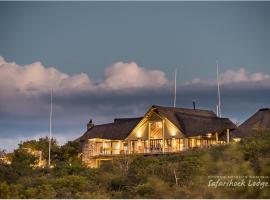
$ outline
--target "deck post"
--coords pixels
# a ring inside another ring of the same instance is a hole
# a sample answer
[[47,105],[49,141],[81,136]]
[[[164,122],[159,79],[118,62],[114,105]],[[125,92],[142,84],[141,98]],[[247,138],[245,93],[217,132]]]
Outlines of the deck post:
[[131,146],[130,140],[126,141],[128,142],[127,150],[127,154],[130,154],[130,150]]
[[112,156],[113,150],[112,151],[113,148],[113,144],[111,140],[111,147],[110,152]]
[[151,125],[149,121],[148,126],[148,153],[151,153],[151,149],[150,140],[150,129]]
[[230,130],[228,128],[226,134],[227,138],[227,142],[229,145],[230,141]]
[[165,138],[164,129],[164,118],[162,121],[162,151],[164,154],[165,151],[165,147],[164,149],[165,145],[165,140],[164,136]]

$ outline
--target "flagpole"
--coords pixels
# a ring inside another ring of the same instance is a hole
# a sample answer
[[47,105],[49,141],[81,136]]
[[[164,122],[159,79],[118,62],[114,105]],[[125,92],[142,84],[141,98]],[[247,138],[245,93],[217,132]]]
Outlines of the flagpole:
[[177,88],[176,90],[177,84],[176,86],[177,72],[177,68],[175,68],[175,72],[174,81],[174,107],[176,107],[176,96]]
[[216,61],[217,75],[217,83],[218,97],[218,104],[217,108],[218,106],[218,112],[217,114],[220,118],[221,116],[221,102],[220,98],[221,100],[220,94],[220,90],[219,75],[219,69],[218,60]]

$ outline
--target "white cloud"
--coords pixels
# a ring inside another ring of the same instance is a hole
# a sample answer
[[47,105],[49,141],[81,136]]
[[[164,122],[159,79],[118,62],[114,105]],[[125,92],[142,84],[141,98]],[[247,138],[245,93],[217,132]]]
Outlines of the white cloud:
[[77,92],[82,91],[93,91],[99,89],[111,89],[118,90],[132,88],[158,87],[164,85],[168,82],[163,71],[156,70],[147,70],[139,66],[135,62],[128,63],[118,62],[107,68],[105,74],[105,80],[98,83],[96,83],[90,79],[88,75],[84,73],[73,75],[71,76],[52,67],[46,69],[39,61],[28,65],[22,66],[15,63],[9,63],[4,60],[4,58],[0,57],[0,89],[8,94],[12,90],[13,92],[34,95],[36,95],[49,92],[51,85],[56,92],[67,93],[75,91]]
[[6,90],[12,90],[15,92],[19,93],[35,95],[49,92],[51,85],[54,90],[58,91],[75,90],[73,89],[82,90],[91,89],[94,85],[87,75],[83,73],[81,74],[70,76],[67,74],[63,73],[52,67],[46,69],[40,62],[36,62],[28,65],[22,66],[18,65],[15,63],[10,63],[6,62],[3,58],[0,58],[0,86],[2,91],[9,92]]
[[224,84],[230,83],[241,82],[248,82],[261,81],[270,80],[270,76],[268,74],[258,73],[251,73],[247,72],[244,68],[240,68],[239,70],[227,70],[222,74],[221,74],[220,78],[220,82]]
[[[241,68],[237,70],[227,69],[224,73],[220,74],[220,84],[223,85],[235,85],[235,87],[238,83],[241,84],[247,82],[251,84],[254,83],[265,83],[266,87],[267,86],[270,80],[270,75],[261,73],[260,72],[256,73],[250,73],[243,68]],[[199,78],[195,78],[185,83],[186,86],[195,85],[202,85],[200,86],[207,85],[209,86],[217,84],[215,79],[203,80]],[[251,85],[247,85],[245,86],[249,86]],[[240,86],[243,87],[243,86],[244,85]]]
[[126,63],[120,62],[118,62],[107,68],[105,74],[106,78],[105,80],[100,86],[104,88],[113,89],[137,88],[148,87],[159,87],[164,85],[168,83],[168,80],[167,80],[164,72],[157,70],[147,70],[139,66],[134,62]]

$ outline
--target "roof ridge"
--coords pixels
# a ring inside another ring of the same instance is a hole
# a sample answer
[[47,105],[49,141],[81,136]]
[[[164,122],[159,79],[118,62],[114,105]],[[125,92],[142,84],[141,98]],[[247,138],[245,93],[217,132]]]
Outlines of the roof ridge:
[[160,107],[158,108],[174,109],[174,110],[181,109],[185,110],[200,111],[205,111],[213,113],[215,113],[211,110],[201,109],[187,108],[179,107],[175,107],[165,106],[153,105],[152,107],[156,108]]
[[118,118],[113,118],[116,119],[138,119],[143,117],[128,117],[126,118],[122,117],[124,118],[120,117]]
[[178,114],[192,116],[202,118],[213,118],[222,120],[226,119],[230,119],[225,117],[211,116],[197,115],[193,113],[187,113],[179,112],[175,112],[177,116]]

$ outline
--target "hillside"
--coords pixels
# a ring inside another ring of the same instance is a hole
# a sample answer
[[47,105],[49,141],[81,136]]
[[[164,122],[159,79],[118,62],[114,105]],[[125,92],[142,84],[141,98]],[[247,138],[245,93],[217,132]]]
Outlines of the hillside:
[[213,147],[209,149],[195,149],[178,154],[157,156],[131,156],[110,162],[104,162],[100,169],[87,169],[76,157],[68,156],[70,152],[70,146],[66,146],[61,152],[62,157],[57,160],[56,167],[52,169],[41,169],[29,167],[29,163],[34,162],[24,154],[16,153],[19,154],[13,158],[19,160],[10,165],[0,164],[0,198],[270,198],[270,192],[269,186],[270,180],[270,133],[261,133],[254,137],[245,138],[237,144],[233,144]]

